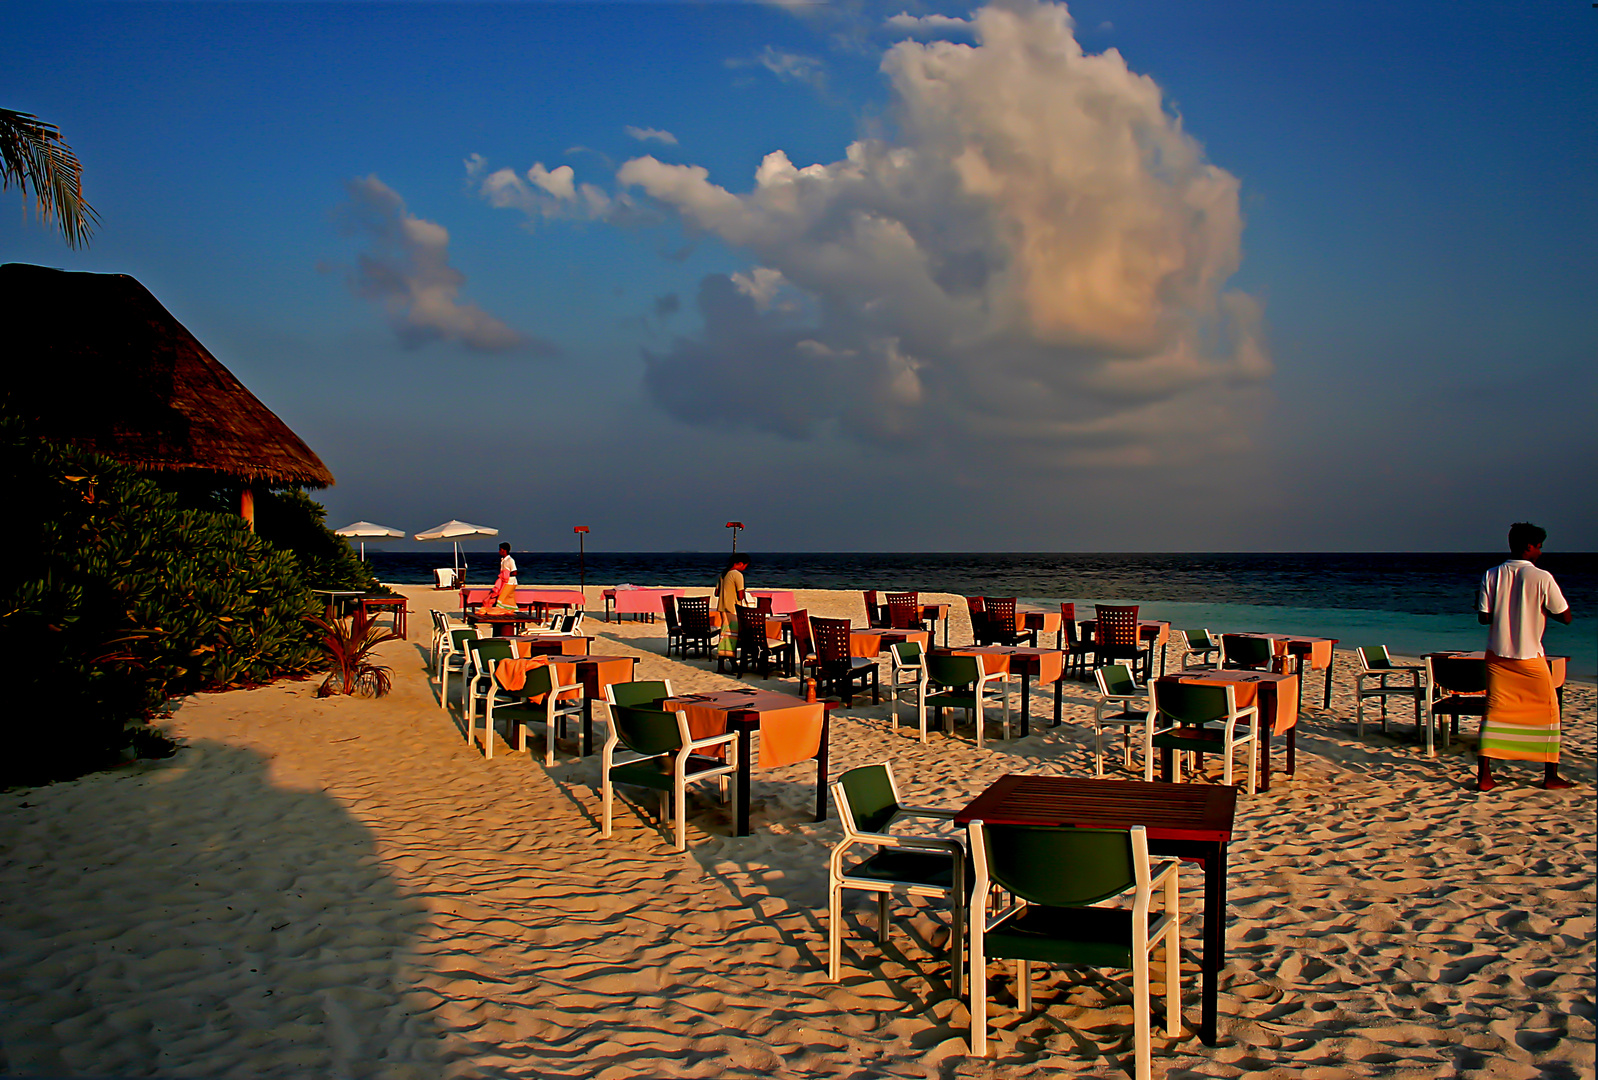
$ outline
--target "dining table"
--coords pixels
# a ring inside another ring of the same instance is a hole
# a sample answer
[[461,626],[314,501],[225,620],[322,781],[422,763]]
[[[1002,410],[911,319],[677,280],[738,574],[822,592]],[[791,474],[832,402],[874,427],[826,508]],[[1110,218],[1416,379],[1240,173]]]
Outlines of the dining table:
[[356,598],[364,595],[364,590],[326,588],[328,589],[313,589],[309,590],[312,594],[326,598],[325,605],[326,611],[341,613],[346,610]]
[[1021,705],[1019,734],[1022,738],[1029,736],[1030,708],[1030,680],[1036,677],[1040,686],[1052,683],[1055,689],[1053,717],[1050,726],[1058,726],[1061,720],[1063,676],[1067,654],[1060,650],[1017,646],[974,645],[937,651],[949,655],[978,657],[982,660],[984,674],[1018,675],[1021,685]]
[[403,640],[408,639],[408,602],[404,596],[370,592],[357,594],[353,601],[356,606],[368,620],[380,612],[389,612],[391,619],[391,628],[396,635]]
[[[1544,657],[1548,663],[1553,680],[1559,707],[1562,713],[1564,693],[1567,679],[1569,656],[1549,654]],[[1424,654],[1423,659],[1453,658],[1479,660],[1485,665],[1486,653],[1479,650],[1462,652],[1456,651],[1443,651]]]
[[[1234,699],[1239,708],[1257,705],[1260,712],[1260,791],[1270,791],[1271,765],[1271,746],[1274,736],[1283,736],[1285,744],[1285,774],[1292,777],[1296,772],[1296,738],[1301,683],[1298,674],[1228,669],[1202,669],[1163,675],[1156,681],[1160,684],[1182,683],[1205,685],[1230,685],[1236,688]],[[1174,752],[1166,749],[1162,754],[1162,776],[1170,777]]]
[[1324,669],[1323,708],[1330,708],[1334,651],[1339,639],[1278,633],[1242,632],[1228,635],[1269,640],[1272,644],[1273,654],[1277,657],[1290,657],[1295,659],[1295,673],[1302,678],[1307,667],[1311,671]]
[[932,632],[926,630],[871,627],[850,629],[850,657],[855,658],[873,658],[888,650],[894,643],[913,642],[920,645],[923,650],[929,649]]
[[[921,602],[920,607],[920,621],[933,623],[931,630],[933,642],[936,640],[938,624],[942,623],[943,631],[944,647],[948,647],[951,604],[946,602]],[[888,605],[884,602],[876,605],[874,612],[868,608],[868,621],[873,628],[890,628],[890,618]],[[878,590],[876,595],[885,596],[886,592]]]
[[518,642],[525,655],[582,655],[588,653],[595,639],[590,635],[532,634],[509,635],[513,641]]
[[750,777],[752,764],[752,735],[761,732],[761,769],[776,768],[812,758],[817,763],[815,822],[827,819],[827,777],[831,710],[840,703],[820,701],[808,702],[792,695],[755,688],[675,695],[663,701],[662,709],[685,711],[693,739],[703,739],[733,731],[738,735],[734,830],[736,836],[749,836]]
[[1176,857],[1203,866],[1204,888],[1200,1040],[1211,1047],[1217,1043],[1219,981],[1225,954],[1226,881],[1228,846],[1234,829],[1237,789],[1231,786],[1165,783],[1009,773],[996,781],[955,815],[955,823],[964,826],[977,819],[989,824],[1041,825],[1062,828],[1128,829],[1141,824],[1146,829],[1150,854]]

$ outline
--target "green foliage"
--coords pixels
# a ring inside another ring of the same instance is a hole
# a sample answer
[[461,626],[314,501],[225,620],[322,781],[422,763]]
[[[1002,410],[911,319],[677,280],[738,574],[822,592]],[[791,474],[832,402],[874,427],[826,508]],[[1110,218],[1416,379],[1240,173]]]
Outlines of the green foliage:
[[168,700],[193,691],[256,683],[318,666],[315,635],[303,620],[313,606],[296,557],[257,536],[235,515],[185,509],[153,480],[108,458],[33,438],[15,418],[0,416],[0,474],[13,518],[0,539],[0,653],[16,659],[21,692],[0,722],[0,783],[40,782],[119,760],[141,723]]
[[332,532],[325,524],[326,510],[301,489],[262,492],[256,502],[256,533],[273,545],[294,554],[306,583],[313,588],[361,589],[381,592],[381,587],[367,565],[360,560],[348,541]]

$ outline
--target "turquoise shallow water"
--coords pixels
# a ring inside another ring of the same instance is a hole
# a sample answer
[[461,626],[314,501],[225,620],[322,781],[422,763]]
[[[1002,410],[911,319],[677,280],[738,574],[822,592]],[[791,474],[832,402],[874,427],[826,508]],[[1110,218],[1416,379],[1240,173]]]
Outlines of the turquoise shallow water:
[[[1239,632],[1294,633],[1339,639],[1339,648],[1383,644],[1395,655],[1417,657],[1424,652],[1484,649],[1486,633],[1472,615],[1427,615],[1360,609],[1272,606],[1244,604],[1152,601],[1140,603],[1140,617],[1170,620],[1178,628],[1206,628],[1216,633]],[[1569,656],[1568,678],[1586,682],[1598,681],[1598,626],[1589,620],[1568,626],[1551,622],[1544,636],[1544,647],[1552,654]],[[1066,597],[1078,605],[1078,618],[1087,617],[1083,608],[1093,606],[1094,599]],[[1036,597],[1024,601],[1041,606],[1057,606],[1059,598]]]

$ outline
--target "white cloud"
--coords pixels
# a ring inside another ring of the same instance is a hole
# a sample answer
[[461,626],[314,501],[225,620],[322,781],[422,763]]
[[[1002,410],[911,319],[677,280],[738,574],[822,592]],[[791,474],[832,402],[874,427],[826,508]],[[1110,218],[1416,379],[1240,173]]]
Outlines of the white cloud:
[[448,264],[449,233],[441,225],[410,215],[401,196],[373,175],[346,182],[350,201],[339,208],[338,217],[346,232],[366,238],[372,249],[359,255],[357,267],[350,275],[350,286],[360,295],[383,306],[391,326],[402,339],[412,345],[439,338],[454,339],[476,350],[501,351],[529,345],[548,352],[549,346],[530,340],[474,304],[457,299],[466,276]]
[[748,274],[734,273],[730,275],[730,280],[738,291],[753,300],[758,310],[764,311],[771,308],[785,280],[780,272],[766,267],[754,267]]
[[826,70],[824,62],[818,58],[784,51],[768,45],[752,57],[726,60],[727,66],[735,68],[752,67],[762,67],[783,82],[802,82],[824,90],[826,82]]
[[678,140],[675,135],[668,131],[652,128],[643,128],[629,125],[624,128],[626,134],[634,139],[642,142],[655,141],[668,145],[678,145]]
[[968,36],[974,32],[973,23],[969,20],[936,14],[917,16],[903,12],[885,19],[884,26],[893,31],[920,37]]

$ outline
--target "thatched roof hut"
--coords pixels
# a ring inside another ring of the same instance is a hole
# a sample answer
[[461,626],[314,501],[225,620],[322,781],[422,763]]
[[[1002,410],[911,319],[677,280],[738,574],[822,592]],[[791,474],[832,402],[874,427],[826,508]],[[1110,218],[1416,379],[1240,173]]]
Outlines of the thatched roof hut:
[[25,264],[0,265],[0,315],[14,360],[0,386],[0,395],[10,409],[27,417],[41,436],[73,443],[146,470],[208,473],[244,488],[246,517],[251,516],[251,485],[301,485],[320,489],[336,482],[322,461],[281,419],[265,406],[136,280],[127,275],[68,272]]

